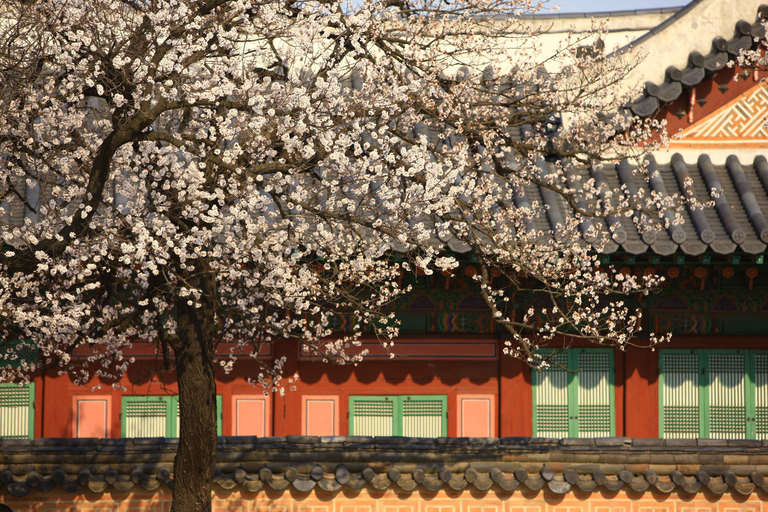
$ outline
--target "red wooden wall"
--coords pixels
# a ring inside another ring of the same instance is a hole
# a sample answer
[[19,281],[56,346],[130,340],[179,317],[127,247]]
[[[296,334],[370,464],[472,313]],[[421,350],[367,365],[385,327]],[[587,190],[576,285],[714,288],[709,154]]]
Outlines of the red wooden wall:
[[[531,371],[524,363],[506,356],[480,360],[460,359],[402,359],[365,361],[356,366],[337,366],[298,357],[298,342],[286,341],[277,345],[274,356],[287,358],[285,378],[299,372],[294,391],[288,390],[284,396],[273,394],[267,400],[269,425],[267,429],[271,435],[300,435],[306,432],[304,415],[307,397],[334,398],[336,410],[335,436],[349,433],[348,411],[350,395],[446,395],[448,399],[448,436],[460,436],[458,395],[492,396],[495,403],[495,434],[500,437],[532,435],[532,404]],[[120,383],[126,390],[113,387],[109,382],[92,381],[87,388],[75,385],[70,378],[50,372],[36,381],[35,437],[76,437],[76,397],[105,399],[109,402],[108,437],[121,437],[121,399],[123,395],[153,395],[174,394],[178,391],[172,373],[156,373],[157,361],[146,359],[137,361]],[[615,352],[616,435],[635,437],[658,437],[658,351],[630,347],[626,352]],[[246,380],[258,375],[259,367],[254,361],[244,361],[232,374],[219,374],[218,394],[222,397],[222,430],[224,435],[235,435],[233,397],[242,396],[263,397],[262,389],[251,386]],[[765,345],[765,339],[757,336],[729,337],[695,337],[677,336],[668,348],[758,348]]]

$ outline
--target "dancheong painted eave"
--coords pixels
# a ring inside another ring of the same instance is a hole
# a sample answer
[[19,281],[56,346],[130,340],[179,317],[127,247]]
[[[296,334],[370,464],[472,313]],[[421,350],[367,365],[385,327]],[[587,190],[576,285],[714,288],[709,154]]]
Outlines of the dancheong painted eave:
[[[383,490],[394,488],[407,492],[423,489],[427,491],[475,489],[481,491],[547,490],[556,494],[626,490],[641,493],[709,492],[718,495],[729,492],[746,496],[756,492],[768,493],[768,442],[762,441],[695,439],[681,440],[614,438],[581,439],[515,438],[455,438],[331,437],[289,436],[266,438],[232,437],[219,439],[217,467],[213,481],[220,489],[252,492],[293,489],[306,493],[316,488],[335,493],[345,488]],[[34,491],[45,493],[60,487],[69,493],[150,490],[173,486],[172,468],[178,441],[170,439],[41,439],[37,440],[3,440],[0,444],[0,484],[10,496],[23,497]],[[739,460],[740,464],[729,464],[728,460]]]

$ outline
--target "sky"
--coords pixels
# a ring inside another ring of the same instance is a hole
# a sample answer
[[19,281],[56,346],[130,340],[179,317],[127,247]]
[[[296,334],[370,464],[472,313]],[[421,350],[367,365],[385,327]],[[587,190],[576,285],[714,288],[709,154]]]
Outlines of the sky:
[[668,7],[678,7],[687,4],[691,0],[548,0],[547,5],[550,6],[560,5],[561,9],[557,12],[588,12],[629,10]]

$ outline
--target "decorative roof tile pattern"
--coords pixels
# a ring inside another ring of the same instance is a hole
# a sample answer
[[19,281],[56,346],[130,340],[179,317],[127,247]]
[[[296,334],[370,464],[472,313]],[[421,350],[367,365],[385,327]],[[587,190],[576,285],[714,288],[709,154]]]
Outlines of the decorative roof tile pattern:
[[[636,492],[654,491],[667,494],[681,490],[690,493],[709,491],[717,495],[727,492],[748,495],[758,490],[768,493],[768,441],[694,439],[682,440],[611,438],[584,439],[512,438],[474,438],[322,437],[288,436],[270,438],[220,437],[214,485],[227,490],[238,488],[250,492],[292,489],[306,493],[317,487],[328,492],[369,487],[380,491],[394,486],[409,492],[421,487],[429,491],[475,489],[485,492],[495,486],[503,491],[548,489],[561,495],[575,489],[585,492],[615,491],[625,487]],[[0,444],[0,492],[21,498],[34,490],[47,493],[58,486],[69,492],[128,492],[134,489],[154,490],[163,485],[173,487],[172,468],[178,441],[167,439],[41,439],[37,440],[3,440]]]
[[[701,82],[706,78],[725,68],[728,62],[734,59],[743,51],[757,47],[765,36],[765,29],[760,20],[768,18],[768,6],[761,6],[758,11],[758,17],[756,22],[752,23],[742,20],[736,24],[733,37],[727,40],[721,37],[713,39],[711,52],[707,55],[702,55],[696,51],[689,54],[688,65],[683,69],[671,67],[666,70],[665,81],[660,84],[646,82],[643,96],[635,100],[629,107],[634,114],[643,117],[649,117],[657,113],[660,107],[677,99],[684,91],[689,90]],[[670,23],[687,12],[684,8],[667,22]],[[642,42],[642,38],[632,43],[636,45]]]
[[695,138],[731,138],[735,139],[752,138],[758,139],[763,145],[768,135],[768,127],[765,122],[768,115],[768,84],[760,83],[732,103],[719,109],[703,119],[683,130],[682,137],[686,139]]

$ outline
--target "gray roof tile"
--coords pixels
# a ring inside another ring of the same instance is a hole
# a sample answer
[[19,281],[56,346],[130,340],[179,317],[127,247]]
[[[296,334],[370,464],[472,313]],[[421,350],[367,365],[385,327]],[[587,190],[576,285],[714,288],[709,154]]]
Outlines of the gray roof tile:
[[[613,239],[603,248],[603,253],[610,254],[618,250],[636,255],[648,252],[666,256],[678,253],[696,256],[708,251],[725,255],[740,251],[750,254],[764,253],[768,242],[768,159],[759,155],[752,163],[742,162],[734,155],[729,156],[725,165],[715,165],[706,153],[701,155],[696,163],[685,162],[681,155],[675,154],[668,163],[658,165],[651,156],[646,161],[652,176],[648,183],[633,171],[632,164],[625,160],[615,166],[597,170],[578,170],[584,179],[591,175],[597,184],[604,183],[613,191],[624,185],[630,196],[654,193],[664,197],[673,195],[713,206],[695,209],[687,206],[681,213],[683,224],[672,224],[675,215],[670,212],[664,215],[669,222],[667,228],[639,232],[635,221],[631,217],[622,216],[601,221],[603,230],[610,232],[609,226],[613,225]],[[556,234],[567,214],[567,205],[557,195],[538,186],[525,186],[524,197],[528,201],[546,205],[548,209],[532,221],[534,229]]]
[[[713,73],[724,68],[729,60],[739,55],[742,51],[757,47],[764,36],[765,30],[759,19],[755,23],[739,20],[734,29],[734,37],[729,40],[719,37],[713,39],[712,50],[708,55],[703,56],[697,52],[692,52],[689,57],[688,66],[682,70],[671,68],[666,71],[665,81],[659,85],[649,81],[645,85],[644,94],[629,105],[629,109],[636,115],[643,117],[648,117],[657,113],[660,107],[677,99],[684,89],[689,89],[698,84]],[[692,4],[681,10],[654,31],[632,43],[636,45],[683,14]],[[768,7],[760,7],[760,15],[768,14]]]

